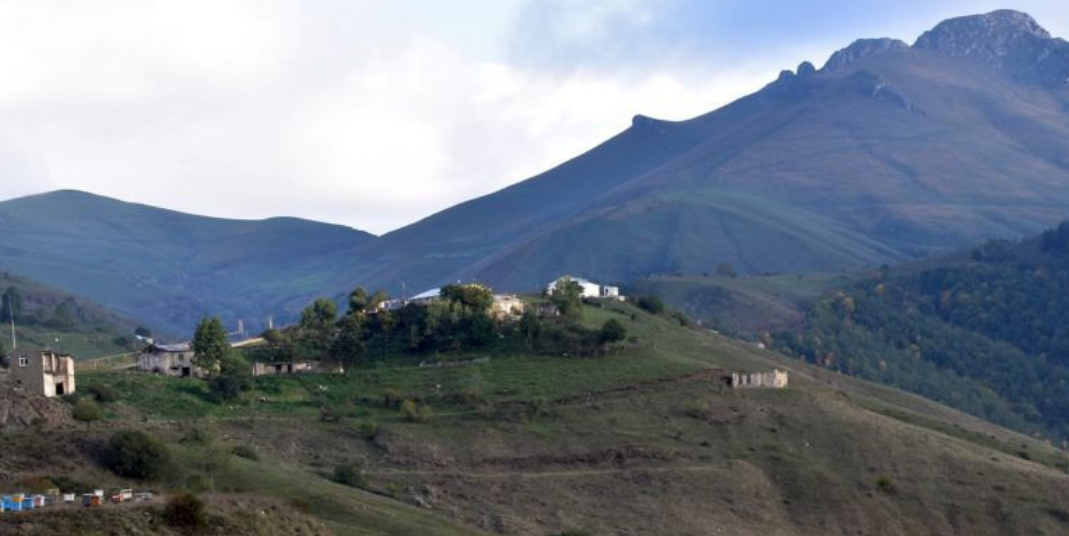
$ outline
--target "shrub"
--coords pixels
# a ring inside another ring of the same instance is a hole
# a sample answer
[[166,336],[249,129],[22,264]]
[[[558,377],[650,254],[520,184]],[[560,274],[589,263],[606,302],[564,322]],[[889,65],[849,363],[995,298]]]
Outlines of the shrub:
[[119,397],[119,393],[114,389],[106,385],[100,384],[90,384],[84,388],[86,392],[90,394],[95,398],[97,402],[104,403],[110,403],[118,401]]
[[144,432],[135,430],[126,430],[115,433],[109,440],[104,451],[104,465],[118,475],[126,478],[143,479],[157,479],[166,473],[170,466],[171,460],[171,453],[165,444],[157,438]]
[[886,493],[890,493],[894,491],[894,486],[892,480],[887,475],[883,475],[878,478],[876,485],[877,489],[882,492]]
[[77,421],[86,423],[88,425],[92,422],[103,419],[103,413],[99,406],[95,403],[89,400],[83,399],[76,404],[72,411],[72,417]]
[[352,464],[342,464],[335,467],[333,471],[332,480],[337,483],[357,488],[367,488],[367,481],[363,474]]
[[163,519],[169,526],[187,530],[204,528],[207,524],[207,517],[204,511],[204,503],[194,494],[187,492],[178,492],[168,500],[163,512]]
[[366,439],[373,439],[380,433],[381,429],[380,425],[373,421],[364,421],[359,424],[358,429],[359,433]]
[[250,447],[242,445],[239,445],[232,447],[231,452],[235,456],[249,460],[258,461],[259,459],[257,452]]
[[627,330],[623,323],[614,318],[606,321],[601,328],[599,337],[602,344],[610,344],[623,341],[627,338]]
[[644,297],[639,297],[636,304],[640,308],[652,314],[657,315],[664,313],[665,309],[665,305],[661,299],[655,296],[642,296]]
[[420,404],[412,399],[406,399],[401,405],[399,411],[405,419],[411,422],[423,422],[429,419],[432,413],[430,406],[425,404]]
[[190,429],[180,441],[183,443],[204,446],[212,444],[214,442],[214,438],[211,432],[203,428],[195,426]]

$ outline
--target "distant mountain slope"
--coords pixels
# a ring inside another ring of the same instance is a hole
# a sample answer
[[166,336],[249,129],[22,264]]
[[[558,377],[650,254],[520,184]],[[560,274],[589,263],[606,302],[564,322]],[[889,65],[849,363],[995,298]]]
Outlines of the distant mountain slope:
[[1051,37],[1026,14],[1004,11],[944,22],[910,46],[892,39],[862,40],[835,54],[821,71],[806,63],[757,93],[707,115],[679,123],[637,117],[629,129],[599,147],[547,173],[478,200],[459,205],[374,241],[345,261],[353,280],[397,290],[401,282],[420,288],[448,280],[478,278],[503,288],[530,289],[560,273],[577,273],[602,280],[625,281],[655,273],[702,273],[724,261],[747,273],[828,271],[901,261],[998,237],[1019,237],[1035,233],[1069,215],[1069,43]]
[[0,271],[0,295],[5,296],[0,304],[0,354],[8,352],[14,347],[10,329],[11,313],[14,313],[19,350],[30,350],[51,349],[73,354],[77,359],[93,358],[127,352],[134,348],[134,333],[137,326],[133,321],[116,314],[91,301],[30,280]]
[[196,216],[70,191],[62,191],[0,203],[0,267],[86,296],[142,322],[177,332],[188,332],[202,314],[219,314],[232,326],[242,317],[250,328],[257,328],[268,314],[285,315],[277,302],[314,292],[328,285],[329,275],[315,268],[336,252],[349,250],[371,239],[372,235],[344,227],[288,218],[253,221],[228,220]]
[[1038,237],[1019,242],[991,242],[970,252],[906,266],[873,276],[861,283],[829,295],[810,309],[802,329],[776,335],[777,345],[786,352],[832,369],[891,384],[1022,430],[1044,430],[1069,438],[1069,222]]

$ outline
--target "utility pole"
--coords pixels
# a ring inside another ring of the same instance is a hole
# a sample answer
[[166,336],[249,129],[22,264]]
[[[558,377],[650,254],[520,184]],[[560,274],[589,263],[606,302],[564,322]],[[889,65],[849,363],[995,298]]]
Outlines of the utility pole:
[[17,342],[17,338],[15,326],[15,316],[13,310],[12,300],[8,300],[9,312],[11,323],[11,330],[13,345],[13,352],[18,349]]

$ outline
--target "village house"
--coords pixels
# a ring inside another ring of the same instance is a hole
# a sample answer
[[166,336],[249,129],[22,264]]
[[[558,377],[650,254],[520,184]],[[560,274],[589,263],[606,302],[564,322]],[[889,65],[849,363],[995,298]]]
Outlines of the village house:
[[15,384],[27,389],[37,394],[47,397],[63,396],[75,392],[75,371],[74,360],[72,356],[49,351],[43,351],[33,355],[16,354],[10,355],[10,375]]
[[515,295],[494,295],[490,313],[493,318],[500,321],[508,320],[520,317],[524,314],[525,305],[521,298]]
[[193,364],[194,352],[189,343],[167,344],[152,344],[145,348],[138,356],[137,366],[138,370],[171,376],[186,377],[202,377],[202,370]]
[[546,289],[547,294],[552,295],[566,280],[570,280],[578,284],[582,290],[581,298],[606,299],[622,299],[619,288],[615,286],[601,285],[582,278],[567,276],[562,276],[549,284]]

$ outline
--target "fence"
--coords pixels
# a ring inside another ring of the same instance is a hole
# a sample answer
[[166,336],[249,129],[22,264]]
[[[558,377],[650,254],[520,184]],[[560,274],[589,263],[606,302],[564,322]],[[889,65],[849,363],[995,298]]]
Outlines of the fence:
[[81,361],[76,362],[76,369],[79,371],[102,371],[123,369],[132,367],[137,364],[137,353],[128,353]]

